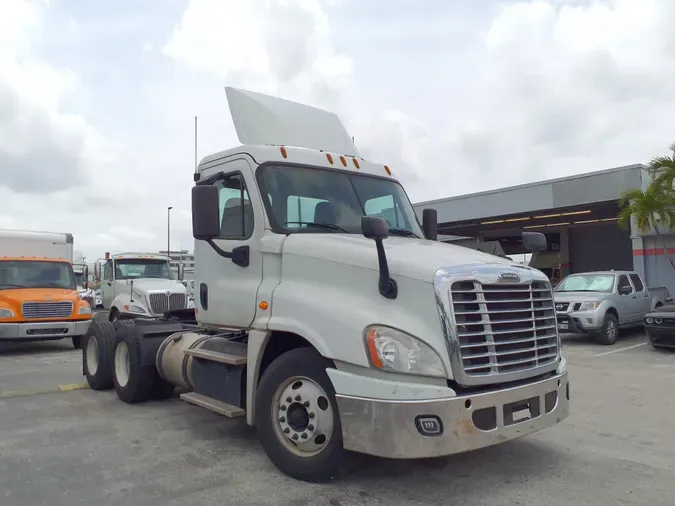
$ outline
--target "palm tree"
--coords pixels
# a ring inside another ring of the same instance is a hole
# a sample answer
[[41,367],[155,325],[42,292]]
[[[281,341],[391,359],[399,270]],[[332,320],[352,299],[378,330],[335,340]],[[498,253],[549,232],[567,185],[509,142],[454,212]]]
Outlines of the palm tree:
[[651,160],[648,166],[647,170],[652,178],[652,184],[661,187],[666,193],[673,193],[673,183],[675,180],[675,143],[670,146],[671,153],[673,153],[671,157],[665,156],[656,157]]
[[[647,233],[652,227],[663,246],[674,271],[675,263],[659,230],[659,226],[664,226],[671,230],[675,224],[675,195],[672,189],[672,183],[664,189],[663,184],[658,184],[654,179],[646,190],[634,189],[624,191],[619,200],[621,209],[616,220],[621,227],[629,229],[632,216],[640,233]],[[675,180],[675,160],[671,160],[672,166],[672,176]],[[667,173],[662,171],[662,175]],[[665,177],[664,181],[669,180]]]

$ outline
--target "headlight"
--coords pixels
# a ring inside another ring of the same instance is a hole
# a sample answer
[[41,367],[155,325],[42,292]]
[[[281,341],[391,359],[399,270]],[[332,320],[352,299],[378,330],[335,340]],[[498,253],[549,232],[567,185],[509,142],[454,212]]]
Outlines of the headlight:
[[600,304],[600,302],[596,301],[587,301],[582,303],[579,309],[579,311],[583,311],[594,310],[598,308]]
[[646,323],[649,324],[655,323],[654,322],[654,318],[650,317],[646,317],[648,318],[645,318]]
[[125,311],[133,313],[146,313],[145,309],[142,307],[134,305],[125,305],[123,306],[125,310]]
[[86,306],[79,307],[78,314],[82,315],[89,314],[93,313],[92,312],[91,307],[88,303]]
[[421,341],[405,333],[388,327],[374,325],[366,328],[364,334],[369,357],[373,367],[387,371],[431,376],[446,377],[446,372],[440,357],[433,349]]
[[14,316],[14,314],[12,310],[0,308],[0,318],[13,318]]

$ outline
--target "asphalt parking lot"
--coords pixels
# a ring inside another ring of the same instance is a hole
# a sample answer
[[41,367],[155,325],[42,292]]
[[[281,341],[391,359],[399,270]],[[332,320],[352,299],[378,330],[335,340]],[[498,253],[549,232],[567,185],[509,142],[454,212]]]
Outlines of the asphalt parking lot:
[[73,350],[70,342],[12,344],[0,344],[0,502],[3,506],[74,505],[235,505],[390,505],[394,504],[529,505],[672,504],[675,491],[675,395],[675,353],[653,350],[640,332],[626,334],[614,347],[600,346],[578,336],[564,336],[564,348],[569,364],[572,389],[572,414],[566,421],[533,436],[467,454],[426,461],[390,461],[355,455],[350,457],[348,473],[336,482],[319,486],[298,482],[281,475],[266,459],[252,431],[241,421],[228,419],[175,399],[132,406],[119,402],[114,391],[99,393],[82,387],[81,352]]

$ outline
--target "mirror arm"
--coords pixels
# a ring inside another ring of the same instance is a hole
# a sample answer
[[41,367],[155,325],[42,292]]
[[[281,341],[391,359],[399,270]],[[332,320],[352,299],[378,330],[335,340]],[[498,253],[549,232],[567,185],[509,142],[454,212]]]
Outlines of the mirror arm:
[[398,287],[396,281],[392,278],[390,276],[388,265],[382,239],[376,239],[375,242],[378,256],[379,272],[379,277],[378,286],[380,294],[386,298],[391,299],[396,299],[398,292]]
[[206,242],[222,257],[231,259],[233,263],[242,267],[246,267],[249,266],[250,260],[250,249],[248,245],[240,246],[233,248],[232,252],[228,252],[219,247],[212,239],[207,239]]

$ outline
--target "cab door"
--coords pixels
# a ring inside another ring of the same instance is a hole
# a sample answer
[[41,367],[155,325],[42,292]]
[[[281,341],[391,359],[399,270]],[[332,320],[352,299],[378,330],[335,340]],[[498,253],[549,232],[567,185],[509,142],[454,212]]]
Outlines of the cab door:
[[257,306],[256,297],[263,275],[263,264],[260,246],[265,229],[262,202],[254,179],[253,170],[248,160],[242,157],[228,162],[218,168],[222,172],[218,179],[209,183],[219,189],[220,236],[213,241],[217,247],[229,253],[235,249],[248,247],[248,265],[242,265],[233,259],[223,257],[208,242],[199,240],[195,242],[195,305],[200,323],[237,328],[249,328],[256,314]]
[[101,287],[102,301],[104,308],[109,309],[115,297],[115,285],[113,281],[113,267],[112,260],[108,259],[103,267],[103,273],[101,283]]

